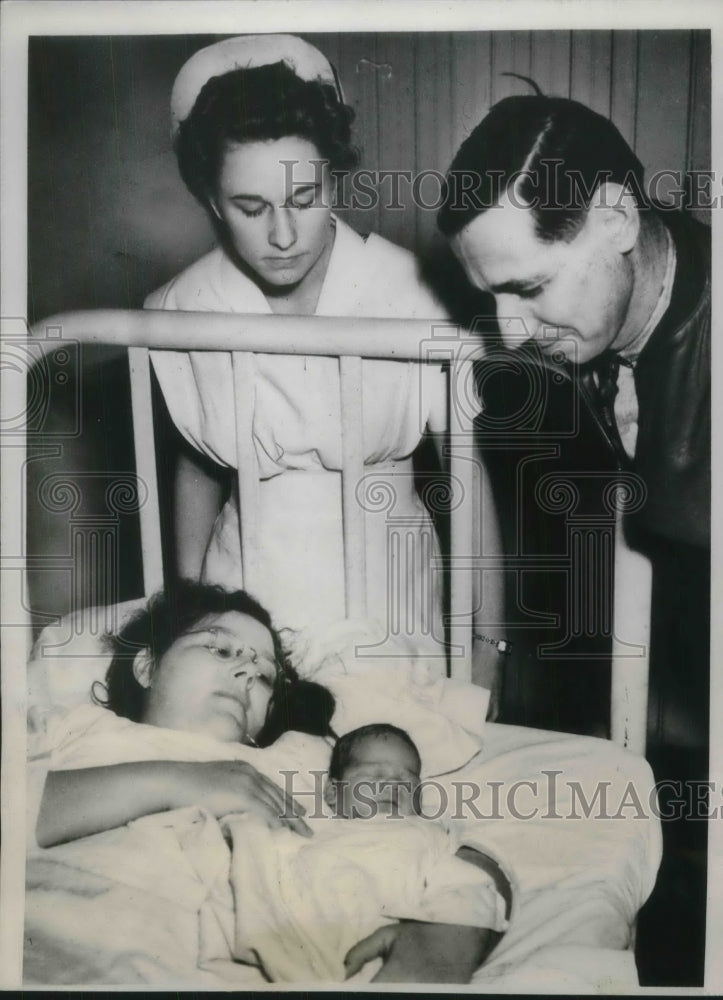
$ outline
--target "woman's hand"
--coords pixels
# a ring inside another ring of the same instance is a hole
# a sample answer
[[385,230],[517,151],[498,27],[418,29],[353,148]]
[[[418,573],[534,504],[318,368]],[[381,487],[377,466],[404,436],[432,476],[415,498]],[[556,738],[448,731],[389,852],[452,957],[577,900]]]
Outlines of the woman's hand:
[[379,928],[370,935],[360,941],[350,949],[345,957],[344,962],[346,973],[345,978],[348,979],[356,974],[369,962],[377,958],[387,959],[402,925],[398,923]]
[[252,813],[273,828],[285,826],[305,836],[311,836],[311,831],[301,817],[306,812],[301,805],[297,805],[289,795],[250,764],[239,761],[215,761],[204,763],[180,763],[174,773],[174,786],[169,809],[189,805],[198,805],[218,817],[233,813]]
[[300,816],[306,810],[294,805],[290,796],[249,764],[236,761],[220,761],[205,763],[166,761],[142,761],[130,763],[62,771],[51,771],[47,775],[36,828],[36,840],[41,847],[49,847],[122,826],[140,817],[175,808],[198,805],[219,816],[235,812],[250,812],[263,819],[271,827],[285,826],[307,837],[311,832]]

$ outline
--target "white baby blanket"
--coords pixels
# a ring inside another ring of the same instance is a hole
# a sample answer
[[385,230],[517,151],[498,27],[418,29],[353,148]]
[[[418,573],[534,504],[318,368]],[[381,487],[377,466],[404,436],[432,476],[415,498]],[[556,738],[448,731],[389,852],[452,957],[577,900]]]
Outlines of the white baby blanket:
[[[490,877],[473,865],[455,857],[456,843],[439,823],[415,817],[384,817],[363,820],[323,819],[311,823],[315,836],[307,840],[285,829],[270,831],[251,817],[230,817],[225,823],[232,840],[231,878],[236,905],[235,955],[243,958],[251,948],[272,981],[304,983],[319,981],[342,982],[345,977],[344,958],[351,947],[394,917],[484,927],[499,931],[506,929],[505,904]],[[364,971],[368,981],[377,966]]]

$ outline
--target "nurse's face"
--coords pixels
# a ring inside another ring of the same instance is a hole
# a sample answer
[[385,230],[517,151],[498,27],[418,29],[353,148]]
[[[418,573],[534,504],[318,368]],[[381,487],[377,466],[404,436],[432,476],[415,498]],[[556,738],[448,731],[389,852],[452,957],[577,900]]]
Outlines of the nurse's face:
[[204,618],[188,632],[177,639],[155,665],[142,655],[136,658],[135,673],[138,680],[148,690],[142,722],[170,729],[202,733],[227,742],[252,742],[264,724],[277,671],[272,636],[264,626],[253,618],[235,610]]
[[527,339],[534,339],[545,353],[563,354],[570,362],[583,363],[612,348],[623,346],[619,341],[633,292],[633,273],[620,232],[620,221],[612,210],[591,208],[586,214],[585,221],[571,241],[542,242],[537,236],[532,211],[513,201],[505,194],[498,205],[479,215],[452,240],[452,246],[473,285],[494,295],[501,335],[506,347],[517,348]]
[[212,207],[222,222],[238,256],[263,285],[278,289],[299,285],[321,266],[332,238],[330,198],[331,188],[329,169],[314,144],[304,139],[292,136],[275,140],[229,145],[223,159]]

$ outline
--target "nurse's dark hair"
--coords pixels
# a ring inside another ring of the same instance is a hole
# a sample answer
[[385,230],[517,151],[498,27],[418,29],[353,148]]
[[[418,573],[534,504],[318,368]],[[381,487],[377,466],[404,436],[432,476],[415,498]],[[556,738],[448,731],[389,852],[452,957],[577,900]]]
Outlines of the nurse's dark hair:
[[178,580],[153,596],[144,607],[130,617],[118,632],[105,638],[113,654],[104,685],[95,684],[91,695],[95,702],[134,722],[141,722],[147,691],[134,676],[133,663],[139,651],[147,650],[151,656],[153,670],[175,641],[210,616],[236,611],[257,621],[269,631],[272,639],[277,672],[266,722],[256,741],[261,746],[269,745],[284,731],[291,729],[323,736],[333,735],[330,725],[335,706],[332,694],[319,684],[300,679],[290,663],[277,630],[273,627],[269,613],[259,602],[242,590],[228,591],[221,587],[187,580]]
[[523,95],[506,98],[495,105],[459,148],[447,173],[443,203],[438,214],[438,227],[445,236],[453,237],[482,213],[496,206],[505,192],[513,190],[518,199],[531,207],[538,238],[545,242],[573,239],[582,224],[595,192],[602,183],[611,182],[628,187],[640,209],[647,207],[642,164],[613,123],[583,104],[569,99],[539,95]]
[[341,779],[346,769],[353,758],[355,750],[365,739],[381,737],[386,738],[392,737],[404,743],[412,752],[416,759],[418,771],[421,771],[421,756],[415,743],[405,730],[388,723],[372,723],[349,732],[345,734],[337,740],[333,748],[329,765],[328,776],[330,780],[337,781]]
[[190,113],[179,127],[175,148],[181,175],[191,193],[205,205],[216,191],[224,154],[228,144],[276,140],[289,136],[299,137],[313,143],[322,159],[328,162],[333,171],[351,170],[358,162],[358,152],[351,144],[351,126],[354,116],[353,109],[340,101],[336,90],[331,84],[301,80],[285,62],[260,67],[234,70],[212,78],[202,88]]

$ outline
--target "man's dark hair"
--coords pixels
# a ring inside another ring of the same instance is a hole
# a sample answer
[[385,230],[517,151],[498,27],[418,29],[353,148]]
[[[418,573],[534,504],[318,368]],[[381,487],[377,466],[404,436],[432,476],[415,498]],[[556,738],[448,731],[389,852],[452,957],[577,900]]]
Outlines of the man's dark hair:
[[421,772],[421,759],[417,746],[406,731],[391,724],[383,723],[374,723],[356,729],[340,737],[334,745],[330,761],[328,774],[330,781],[340,780],[344,772],[352,759],[356,747],[366,739],[377,737],[393,737],[405,743],[415,756],[417,763],[417,770]]
[[595,192],[602,183],[613,182],[630,189],[640,209],[647,206],[642,164],[612,122],[579,102],[555,97],[525,95],[506,98],[495,105],[460,147],[447,174],[445,199],[438,215],[438,226],[446,237],[455,236],[479,215],[498,204],[503,194],[512,188],[524,203],[531,206],[537,238],[545,242],[573,239],[582,224]]

